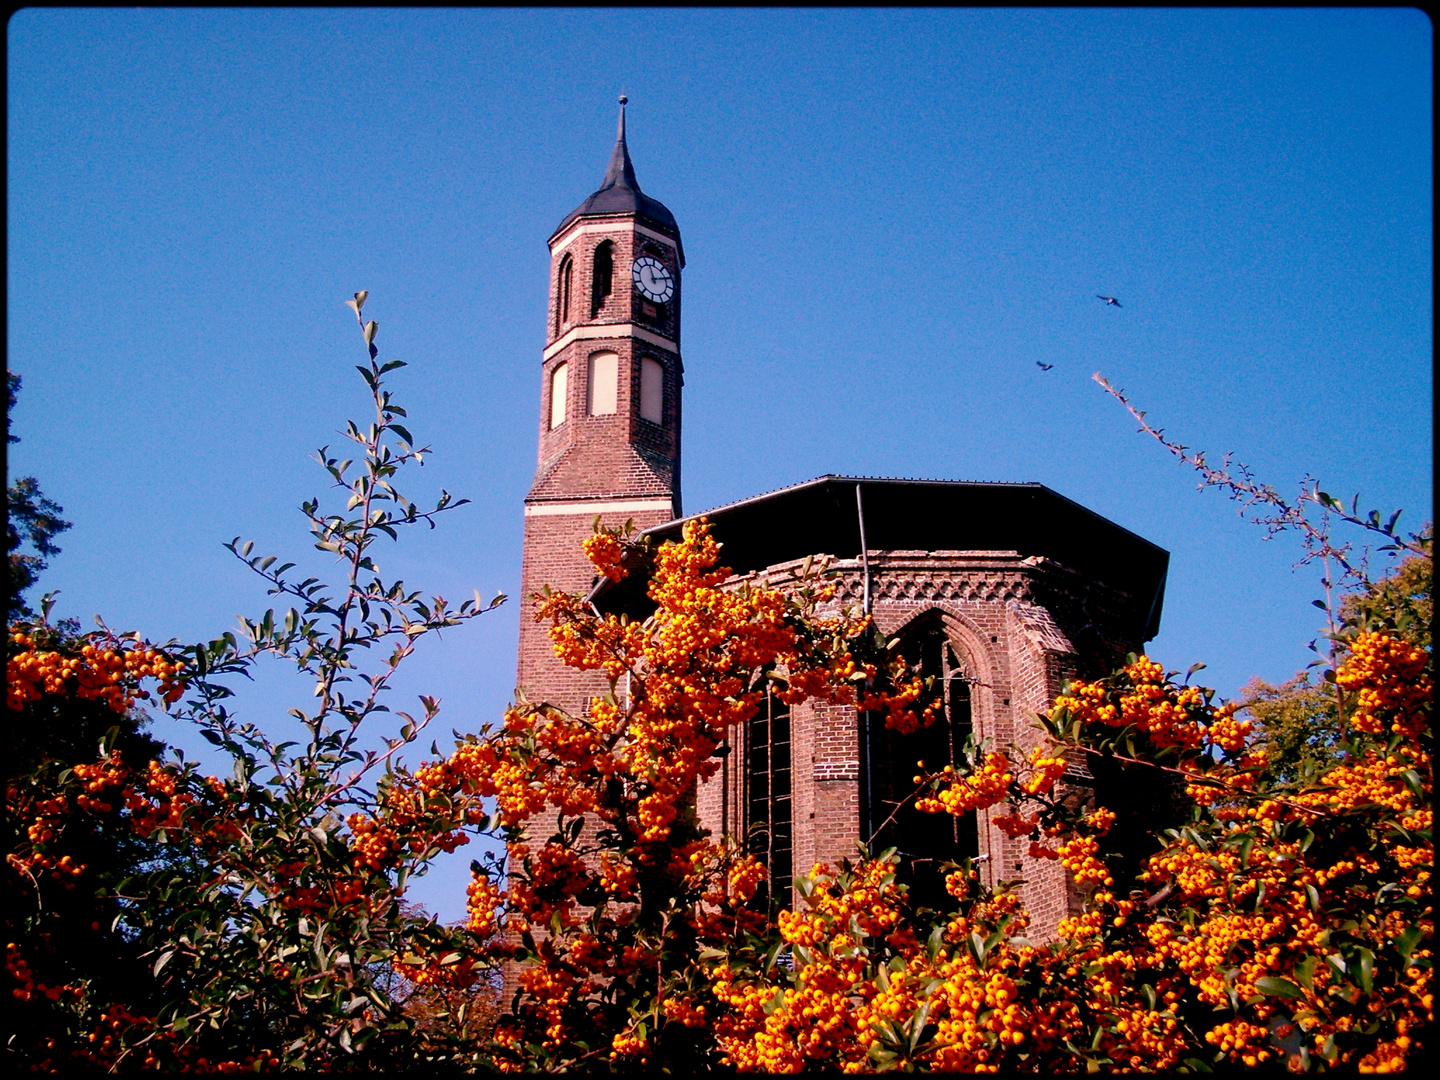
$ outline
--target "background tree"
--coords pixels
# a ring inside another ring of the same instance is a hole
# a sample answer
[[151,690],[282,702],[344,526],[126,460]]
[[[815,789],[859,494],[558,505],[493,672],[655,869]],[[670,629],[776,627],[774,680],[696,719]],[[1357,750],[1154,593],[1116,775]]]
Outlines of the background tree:
[[[34,615],[23,595],[36,581],[47,565],[47,559],[61,552],[53,539],[73,525],[59,517],[64,508],[46,497],[33,476],[23,476],[9,483],[6,488],[8,573],[6,596],[7,620]],[[7,443],[14,444],[21,440],[11,430],[12,414],[22,382],[20,374],[7,371]],[[28,553],[22,549],[27,543],[34,550]]]
[[[1029,752],[983,740],[967,744],[966,761],[915,778],[918,811],[961,816],[996,807],[995,826],[1068,870],[1084,902],[1049,941],[1030,941],[1016,881],[987,887],[972,860],[947,866],[942,911],[914,902],[889,851],[800,875],[796,907],[760,902],[767,870],[734,839],[706,836],[695,817],[694,785],[717,770],[716,748],[771,695],[882,713],[887,729],[910,733],[935,721],[935,689],[855,610],[828,611],[827,567],[808,566],[792,590],[731,581],[703,518],[660,547],[602,528],[583,545],[597,572],[616,580],[646,568],[655,612],[643,621],[599,613],[579,595],[546,592],[538,608],[561,660],[609,680],[581,715],[522,700],[495,727],[458,737],[454,753],[409,771],[396,761],[439,712],[425,696],[418,719],[385,705],[396,671],[425,636],[488,611],[478,596],[456,608],[379,576],[373,546],[458,504],[446,495],[423,511],[394,487],[399,469],[423,459],[384,380],[400,363],[380,363],[362,292],[350,302],[361,325],[374,420],[345,429],[357,458],[316,455],[346,505],[334,513],[303,504],[315,544],[344,568],[334,587],[235,541],[230,549],[293,606],[184,651],[102,631],[77,640],[22,622],[9,634],[6,704],[21,725],[71,703],[97,703],[120,718],[153,693],[229,758],[229,775],[204,777],[193,762],[128,759],[107,732],[96,759],[68,764],[48,756],[6,784],[7,965],[19,1003],[5,1046],[18,1065],[207,1069],[456,1067],[560,1070],[602,1064],[680,1069],[1033,1071],[1206,1070],[1222,1065],[1398,1072],[1421,1053],[1433,1020],[1432,655],[1398,631],[1429,597],[1419,568],[1350,609],[1336,587],[1323,684],[1335,692],[1341,753],[1290,775],[1270,775],[1251,719],[1140,655],[1104,679],[1073,681],[1039,722],[1049,739]],[[1246,477],[1225,479],[1349,583],[1365,581],[1363,560],[1323,528],[1329,513],[1424,559],[1430,543],[1310,491],[1296,508]],[[1084,754],[1170,787],[1180,824],[1127,840],[1105,799],[1061,784],[1068,761]],[[231,713],[229,681],[267,656],[292,664],[314,681],[314,702],[292,711],[302,738],[283,742]],[[443,926],[405,903],[406,881],[477,833],[505,841],[508,860],[473,861],[465,927]],[[493,1026],[485,982],[502,960],[519,961],[518,990]],[[102,849],[152,844],[136,872],[113,884]],[[81,945],[108,928],[128,979],[109,976]]]
[[[54,1009],[71,974],[82,972],[95,995],[145,1005],[153,985],[143,951],[125,923],[116,890],[125,881],[164,860],[167,852],[117,819],[93,815],[61,826],[53,796],[82,770],[109,756],[136,771],[165,752],[165,745],[144,731],[148,720],[127,695],[56,693],[16,696],[24,676],[12,662],[8,675],[9,719],[0,742],[6,811],[0,822],[0,836],[7,852],[34,854],[31,827],[52,831],[57,850],[53,860],[9,862],[1,909],[13,975],[24,971],[7,1013],[14,1032],[25,1031],[30,1046],[69,1037],[68,1026]],[[58,688],[76,677],[63,669],[62,657],[78,658],[85,647],[115,661],[126,675],[125,655],[135,653],[134,642],[122,642],[106,631],[82,641],[75,619],[50,623],[52,596],[42,598],[38,619],[23,597],[59,549],[53,538],[72,525],[59,517],[62,508],[42,494],[37,479],[26,475],[7,485],[7,622],[10,653],[49,658],[35,666]],[[34,878],[62,865],[84,868],[84,888],[65,872],[45,900],[46,925],[64,932],[38,931],[27,944],[35,951],[27,960],[19,943],[34,926],[39,890],[20,887],[16,878]],[[19,442],[10,425],[22,377],[7,371],[7,442]],[[75,796],[89,797],[82,784],[75,784]],[[91,683],[89,691],[115,686]]]
[[[1268,779],[1288,781],[1343,758],[1343,730],[1339,720],[1338,699],[1333,687],[1314,670],[1324,661],[1319,661],[1277,686],[1255,677],[1241,691],[1248,715],[1258,722],[1257,739],[1269,758],[1264,774]],[[1343,595],[1339,606],[1340,648],[1343,654],[1351,637],[1362,630],[1383,630],[1428,652],[1431,648],[1433,561],[1428,555],[1410,555],[1399,562],[1387,575]],[[1428,544],[1433,531],[1428,524],[1419,535]]]
[[1385,630],[1423,649],[1430,650],[1432,645],[1433,593],[1433,562],[1430,552],[1433,541],[1433,523],[1428,523],[1417,537],[1424,551],[1406,557],[1387,575],[1344,598],[1341,605],[1341,619],[1351,629]]
[[1318,679],[1312,669],[1305,669],[1277,686],[1258,678],[1250,679],[1241,690],[1248,715],[1258,722],[1258,742],[1266,751],[1265,777],[1276,782],[1292,782],[1310,771],[1338,762],[1343,757],[1341,732],[1334,689]]
[[[369,358],[360,368],[374,408],[373,419],[343,429],[354,456],[317,454],[342,504],[330,513],[315,498],[302,506],[317,548],[339,560],[340,583],[289,574],[295,564],[256,555],[239,538],[228,545],[291,609],[243,621],[241,630],[186,649],[153,646],[102,631],[76,640],[21,622],[8,637],[7,686],[11,728],[36,728],[58,713],[100,705],[122,718],[158,679],[162,704],[198,729],[229,762],[228,776],[204,776],[193,761],[147,759],[150,745],[129,756],[110,740],[73,765],[45,746],[6,789],[6,821],[12,823],[5,871],[8,965],[24,1010],[8,1018],[7,1052],[25,1065],[212,1069],[413,1065],[457,1058],[474,1044],[464,1001],[441,1025],[433,1009],[418,1019],[406,1010],[416,987],[470,988],[480,976],[455,947],[473,951],[468,929],[447,927],[403,901],[407,880],[466,839],[428,811],[405,815],[388,793],[396,754],[414,742],[438,713],[438,702],[422,696],[419,718],[387,706],[394,674],[422,639],[494,608],[477,597],[456,607],[379,576],[373,547],[464,503],[443,493],[433,509],[415,506],[394,486],[400,469],[422,463],[430,448],[416,443],[384,379],[403,362],[377,363],[376,323],[360,318],[364,292],[351,301]],[[292,664],[315,685],[314,699],[291,711],[304,733],[298,741],[278,741],[234,713],[230,682],[267,658]],[[133,979],[106,979],[83,948],[57,950],[56,943],[84,944],[107,930],[125,943]],[[118,850],[141,842],[152,856],[118,882],[90,852],[95,837]],[[381,801],[393,812],[385,827],[371,827]]]

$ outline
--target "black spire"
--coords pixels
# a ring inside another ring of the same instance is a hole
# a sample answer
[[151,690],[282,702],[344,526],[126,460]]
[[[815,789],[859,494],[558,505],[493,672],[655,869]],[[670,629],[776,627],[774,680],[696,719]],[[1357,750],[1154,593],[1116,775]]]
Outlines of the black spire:
[[625,107],[628,101],[627,97],[622,94],[619,98],[619,113],[616,142],[607,170],[599,190],[603,191],[617,186],[621,186],[639,193],[640,191],[626,143],[625,116]]
[[[616,142],[601,186],[575,210],[568,215],[556,230],[557,235],[577,218],[626,214],[635,214],[680,241],[678,226],[670,211],[660,202],[644,194],[640,189],[628,151],[626,139],[625,107],[628,99],[622,94],[619,100],[620,106]],[[679,258],[684,265],[682,248]]]

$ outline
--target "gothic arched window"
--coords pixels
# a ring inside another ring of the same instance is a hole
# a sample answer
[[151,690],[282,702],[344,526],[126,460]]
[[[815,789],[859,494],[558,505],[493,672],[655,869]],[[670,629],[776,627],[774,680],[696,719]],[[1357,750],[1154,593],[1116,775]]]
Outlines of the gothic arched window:
[[778,900],[782,906],[788,907],[793,873],[793,832],[790,717],[789,706],[772,693],[768,694],[746,726],[745,739],[744,805],[747,849],[764,864],[768,870],[763,894]]
[[573,268],[573,259],[567,254],[562,260],[557,277],[557,303],[556,334],[571,320],[571,299]]
[[901,859],[900,876],[918,902],[934,907],[945,898],[941,865],[978,854],[977,818],[973,812],[960,817],[942,813],[923,813],[914,808],[915,779],[920,761],[928,773],[938,772],[948,765],[963,765],[965,744],[972,730],[970,681],[938,612],[930,612],[902,631],[900,649],[908,663],[918,666],[925,677],[933,677],[942,693],[943,707],[931,726],[905,734],[886,728],[881,714],[866,714],[862,719],[862,751],[866,757],[862,792],[867,808],[865,832],[872,853],[895,847]]
[[597,246],[594,254],[592,280],[592,297],[591,318],[598,313],[611,293],[613,288],[614,244],[607,239]]

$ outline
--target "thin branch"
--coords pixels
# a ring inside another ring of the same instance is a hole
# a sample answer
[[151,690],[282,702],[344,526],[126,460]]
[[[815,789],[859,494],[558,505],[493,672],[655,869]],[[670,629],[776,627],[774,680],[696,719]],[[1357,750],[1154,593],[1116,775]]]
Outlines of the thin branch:
[[[1331,537],[1331,517],[1386,539],[1385,549],[1426,557],[1430,554],[1429,544],[1421,534],[1411,534],[1408,538],[1394,531],[1398,513],[1382,524],[1377,513],[1360,516],[1357,496],[1348,512],[1342,503],[1320,490],[1317,482],[1309,475],[1303,479],[1295,502],[1287,501],[1272,486],[1258,482],[1250,468],[1239,461],[1232,466],[1232,455],[1227,453],[1218,468],[1208,462],[1204,451],[1195,451],[1171,439],[1147,421],[1145,412],[1135,407],[1126,395],[1097,372],[1092,377],[1103,389],[1123,405],[1140,426],[1140,431],[1154,438],[1172,454],[1202,475],[1201,487],[1219,487],[1241,505],[1240,513],[1266,528],[1267,538],[1285,530],[1299,531],[1307,552],[1297,566],[1319,559],[1333,559],[1342,570],[1343,578],[1368,583],[1367,551],[1352,559],[1352,544],[1334,542]],[[1309,518],[1307,506],[1319,510],[1319,523]]]

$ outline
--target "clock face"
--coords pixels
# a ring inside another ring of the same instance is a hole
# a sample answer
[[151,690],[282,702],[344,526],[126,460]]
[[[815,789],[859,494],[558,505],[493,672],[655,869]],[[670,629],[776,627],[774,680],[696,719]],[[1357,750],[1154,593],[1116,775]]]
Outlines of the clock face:
[[635,286],[643,296],[656,303],[667,303],[674,294],[674,279],[663,264],[651,256],[642,256],[633,263],[632,278]]

